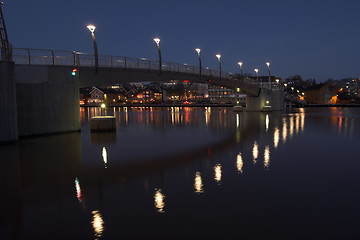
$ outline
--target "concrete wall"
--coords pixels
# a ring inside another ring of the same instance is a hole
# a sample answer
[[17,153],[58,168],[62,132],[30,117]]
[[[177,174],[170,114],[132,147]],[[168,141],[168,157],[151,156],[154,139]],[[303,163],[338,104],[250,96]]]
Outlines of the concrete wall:
[[63,132],[76,131],[80,130],[79,92],[79,83],[78,76],[71,76],[71,67],[36,66],[16,65],[15,67],[17,106],[19,137],[56,133]]
[[16,141],[18,138],[17,121],[16,104],[15,77],[14,72],[14,62],[6,62],[0,61],[0,114],[1,112],[0,119],[0,142]]

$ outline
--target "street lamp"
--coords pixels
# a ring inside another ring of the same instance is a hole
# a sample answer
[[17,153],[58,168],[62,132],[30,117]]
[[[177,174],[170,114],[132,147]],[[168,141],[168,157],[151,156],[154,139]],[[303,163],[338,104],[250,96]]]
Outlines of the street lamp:
[[240,72],[241,76],[240,75],[242,81],[243,79],[243,72],[242,67],[243,63],[242,62],[238,62],[238,64],[240,68]]
[[218,60],[219,66],[219,70],[220,72],[219,75],[221,79],[221,70],[222,72],[221,67],[221,63],[220,58],[221,60],[221,55],[220,54],[216,54],[216,56]]
[[98,69],[98,52],[96,40],[94,32],[96,28],[94,25],[88,25],[87,27],[91,33],[94,50],[95,64],[95,73],[97,73]]
[[256,74],[256,79],[258,83],[259,78],[258,80],[258,71],[259,71],[256,67],[254,70]]
[[270,66],[270,62],[266,62],[267,68],[268,68],[269,82],[269,88],[271,88],[271,79]]
[[197,52],[199,61],[199,78],[201,78],[202,69],[201,58],[201,54],[200,56],[201,49],[200,48],[196,48],[195,51]]
[[159,75],[161,74],[162,70],[162,60],[161,55],[160,44],[160,40],[159,38],[155,38],[153,39],[157,46],[159,58]]

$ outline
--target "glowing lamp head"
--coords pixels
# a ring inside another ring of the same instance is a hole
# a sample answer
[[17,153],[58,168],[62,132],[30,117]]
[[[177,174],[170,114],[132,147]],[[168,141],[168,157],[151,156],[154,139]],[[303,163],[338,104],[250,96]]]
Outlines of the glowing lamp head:
[[221,55],[220,54],[216,54],[216,56],[218,59],[218,61],[220,61]]
[[88,25],[87,27],[91,33],[95,33],[94,32],[96,28],[94,25]]
[[153,39],[157,45],[158,47],[160,43],[160,39],[159,38],[155,38]]
[[241,68],[243,64],[242,62],[238,62],[238,64],[240,67]]
[[270,62],[266,62],[267,67],[271,66],[270,65]]
[[103,102],[101,105],[101,108],[105,108],[106,106]]
[[195,50],[200,56],[201,49],[200,48],[196,48]]
[[258,69],[254,69],[254,70],[257,74],[259,70]]

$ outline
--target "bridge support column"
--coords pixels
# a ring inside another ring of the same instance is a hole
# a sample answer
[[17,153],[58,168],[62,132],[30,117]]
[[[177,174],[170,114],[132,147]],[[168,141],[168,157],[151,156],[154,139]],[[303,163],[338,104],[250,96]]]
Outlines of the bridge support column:
[[4,142],[15,141],[18,139],[18,131],[17,116],[16,101],[15,78],[14,63],[10,62],[0,61],[0,122],[0,142]]
[[254,111],[252,112],[259,111],[263,111],[264,107],[266,108],[266,106],[271,106],[271,110],[274,111],[280,111],[284,110],[284,94],[282,90],[283,89],[274,89],[260,88],[258,95],[254,96],[255,95],[247,95],[246,100],[246,111]]

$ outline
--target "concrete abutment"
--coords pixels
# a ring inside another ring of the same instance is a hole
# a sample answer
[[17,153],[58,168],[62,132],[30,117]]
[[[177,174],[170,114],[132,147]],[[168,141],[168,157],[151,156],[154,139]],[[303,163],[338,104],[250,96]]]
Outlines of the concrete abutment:
[[246,111],[252,112],[261,111],[265,111],[265,109],[271,109],[271,111],[280,111],[284,110],[284,93],[282,89],[275,89],[261,88],[260,87],[258,95],[254,95],[248,94],[246,98]]

